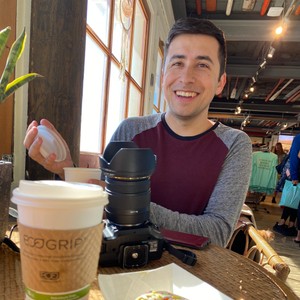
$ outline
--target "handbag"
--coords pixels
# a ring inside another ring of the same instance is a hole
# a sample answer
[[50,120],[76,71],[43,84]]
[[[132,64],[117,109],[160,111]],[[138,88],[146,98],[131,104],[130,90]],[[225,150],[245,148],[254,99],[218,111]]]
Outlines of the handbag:
[[286,179],[282,193],[281,199],[279,205],[282,206],[289,207],[294,209],[298,209],[300,198],[300,184],[294,185],[293,185],[292,181]]

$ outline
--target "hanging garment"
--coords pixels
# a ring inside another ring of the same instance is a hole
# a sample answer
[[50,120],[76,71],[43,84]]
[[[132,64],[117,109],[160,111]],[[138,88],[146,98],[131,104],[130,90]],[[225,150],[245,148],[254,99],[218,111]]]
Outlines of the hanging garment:
[[264,193],[269,195],[273,194],[276,187],[277,179],[277,172],[275,167],[278,163],[278,157],[276,154],[269,152],[257,151],[252,153],[252,174],[251,174],[249,190],[252,192],[257,192]]

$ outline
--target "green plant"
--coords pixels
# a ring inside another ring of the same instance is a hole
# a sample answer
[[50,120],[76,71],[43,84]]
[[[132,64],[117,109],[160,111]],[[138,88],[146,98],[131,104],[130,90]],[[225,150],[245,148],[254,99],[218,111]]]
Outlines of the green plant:
[[[22,33],[16,40],[13,44],[10,50],[7,58],[6,63],[0,79],[0,104],[4,102],[8,96],[12,94],[20,87],[37,77],[41,77],[41,75],[34,73],[30,73],[19,77],[15,79],[9,83],[9,80],[13,72],[17,62],[21,55],[24,50],[26,39],[25,28]],[[6,46],[9,35],[12,29],[9,26],[4,29],[0,31],[0,59],[2,55]]]

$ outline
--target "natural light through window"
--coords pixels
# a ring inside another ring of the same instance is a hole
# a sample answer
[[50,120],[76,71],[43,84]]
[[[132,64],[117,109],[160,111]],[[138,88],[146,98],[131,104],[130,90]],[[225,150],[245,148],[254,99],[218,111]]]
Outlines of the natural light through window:
[[103,108],[104,83],[106,58],[103,52],[99,50],[95,43],[87,35],[86,44],[85,73],[86,74],[92,74],[92,76],[85,76],[84,78],[82,106],[82,116],[89,116],[87,117],[82,117],[81,124],[81,134],[80,147],[81,151],[98,153],[101,142],[101,134],[100,127],[102,123],[102,116],[101,112]]
[[123,119],[133,116],[143,115],[146,64],[149,23],[149,19],[142,0],[126,1],[126,6],[120,4],[125,0],[88,0],[88,6],[86,36],[86,45],[84,79],[81,129],[80,152],[102,153],[113,133]]

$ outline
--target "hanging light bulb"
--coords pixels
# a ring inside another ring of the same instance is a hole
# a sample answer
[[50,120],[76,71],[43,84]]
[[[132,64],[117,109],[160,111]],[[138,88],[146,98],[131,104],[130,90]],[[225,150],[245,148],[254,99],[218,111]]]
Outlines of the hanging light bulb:
[[275,29],[276,36],[277,35],[281,35],[283,31],[283,26],[281,25],[279,26]]
[[265,58],[264,61],[260,64],[260,68],[263,69],[265,66],[267,62]]
[[241,106],[237,106],[235,110],[235,114],[240,114],[241,112]]
[[276,49],[273,47],[271,45],[269,51],[267,55],[268,58],[272,58],[274,54]]
[[255,91],[253,90],[255,90],[253,86],[252,85],[249,89],[249,90],[251,93]]

